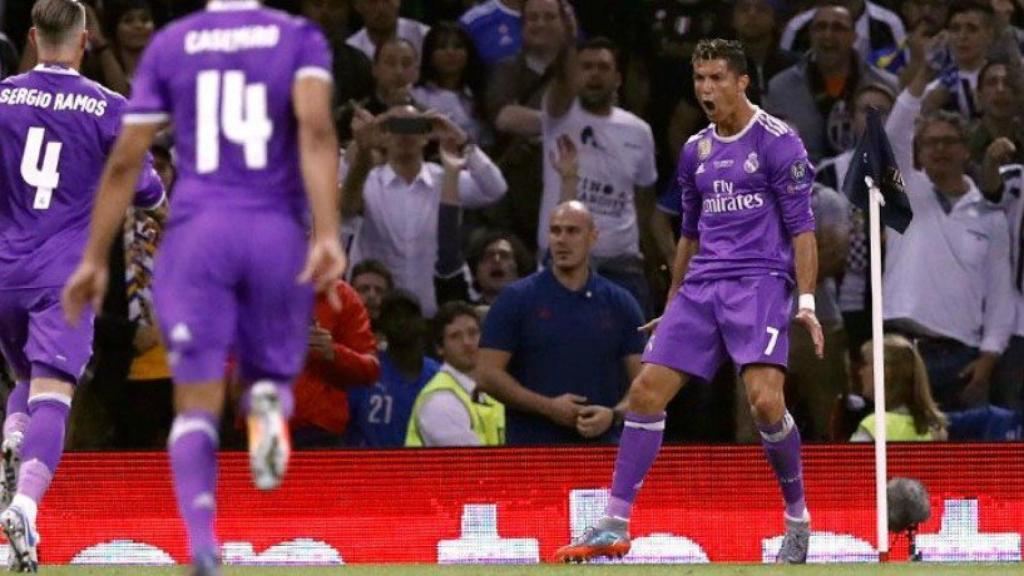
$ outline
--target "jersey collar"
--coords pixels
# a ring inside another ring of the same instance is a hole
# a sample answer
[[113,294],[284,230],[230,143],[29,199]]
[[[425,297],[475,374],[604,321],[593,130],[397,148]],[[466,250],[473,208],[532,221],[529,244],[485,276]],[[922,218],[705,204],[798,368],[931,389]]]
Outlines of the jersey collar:
[[39,63],[32,69],[35,71],[55,74],[73,76],[80,76],[80,73],[76,70],[68,66],[56,64]]
[[212,0],[207,5],[207,10],[212,11],[224,11],[247,10],[251,10],[260,8],[260,3],[256,0]]

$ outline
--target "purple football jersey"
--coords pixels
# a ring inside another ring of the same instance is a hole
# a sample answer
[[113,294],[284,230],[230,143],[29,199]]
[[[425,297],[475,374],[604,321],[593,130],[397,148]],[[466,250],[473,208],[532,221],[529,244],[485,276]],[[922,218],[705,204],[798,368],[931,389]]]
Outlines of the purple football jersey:
[[755,113],[748,125],[736,135],[726,138],[718,136],[712,124],[689,139],[682,150],[677,172],[682,198],[682,235],[700,240],[699,252],[690,260],[686,281],[702,281],[765,274],[779,275],[794,281],[794,263],[792,237],[815,228],[810,199],[814,174],[801,139],[785,123],[755,107]]
[[149,123],[173,119],[179,174],[171,207],[172,221],[204,209],[265,208],[276,210],[291,206],[304,212],[306,205],[297,144],[297,122],[293,110],[292,90],[296,79],[308,75],[330,79],[331,56],[326,40],[315,24],[276,10],[261,8],[257,1],[211,1],[206,9],[170,24],[153,38],[137,68],[125,123]]
[[[28,73],[8,78],[0,83],[0,193],[0,289],[40,288],[62,286],[81,258],[85,245],[96,188],[108,155],[118,134],[125,105],[124,98],[64,67],[41,65]],[[163,188],[149,158],[137,185],[136,206],[153,207],[163,200]]]

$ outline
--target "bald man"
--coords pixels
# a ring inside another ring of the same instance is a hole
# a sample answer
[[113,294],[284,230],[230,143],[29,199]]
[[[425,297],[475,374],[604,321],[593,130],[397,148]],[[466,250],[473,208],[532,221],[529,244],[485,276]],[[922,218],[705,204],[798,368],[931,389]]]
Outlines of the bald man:
[[637,328],[644,322],[639,305],[628,292],[595,273],[589,266],[589,257],[599,235],[592,216],[583,202],[572,201],[557,205],[548,222],[548,238],[551,254],[550,267],[520,280],[504,289],[487,315],[483,331],[479,363],[479,387],[506,405],[506,437],[508,445],[565,444],[589,442],[616,443],[621,429],[622,401],[630,381],[639,371],[644,341]]

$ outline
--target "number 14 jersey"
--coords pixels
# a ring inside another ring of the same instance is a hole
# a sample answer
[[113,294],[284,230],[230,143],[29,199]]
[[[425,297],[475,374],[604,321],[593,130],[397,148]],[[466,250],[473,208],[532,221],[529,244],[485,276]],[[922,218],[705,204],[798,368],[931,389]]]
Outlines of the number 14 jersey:
[[171,206],[172,221],[206,209],[268,208],[272,210],[293,209],[305,212],[306,202],[301,178],[292,92],[295,80],[309,75],[330,81],[331,55],[323,35],[311,22],[274,10],[261,8],[258,2],[243,0],[211,1],[204,10],[170,24],[152,39],[137,70],[125,123],[150,123],[173,119],[179,176]]

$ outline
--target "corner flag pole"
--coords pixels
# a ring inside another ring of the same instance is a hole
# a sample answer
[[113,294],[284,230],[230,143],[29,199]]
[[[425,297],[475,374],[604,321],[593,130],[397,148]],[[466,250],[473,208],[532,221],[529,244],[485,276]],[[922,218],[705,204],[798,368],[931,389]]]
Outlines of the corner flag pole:
[[880,207],[884,202],[883,195],[870,176],[866,176],[865,180],[869,193],[870,266],[872,293],[872,346],[874,393],[876,493],[877,507],[877,550],[883,562],[887,557],[889,550],[887,484],[887,436],[884,374],[883,319],[882,315],[883,303],[881,255],[881,226]]

